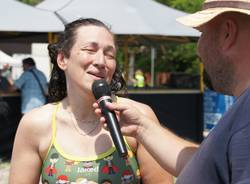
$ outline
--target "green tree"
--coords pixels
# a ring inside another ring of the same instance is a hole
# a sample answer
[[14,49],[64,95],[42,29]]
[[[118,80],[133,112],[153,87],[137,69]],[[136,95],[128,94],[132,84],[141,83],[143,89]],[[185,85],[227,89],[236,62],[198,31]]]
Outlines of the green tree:
[[43,1],[41,0],[18,0],[21,2],[31,5],[35,5]]
[[[164,71],[179,72],[183,72],[189,74],[198,74],[199,72],[199,60],[196,53],[196,49],[197,45],[196,42],[194,42],[183,44],[172,44],[166,43],[160,47],[165,49],[158,49],[157,60],[156,71]],[[196,12],[197,11],[201,9],[202,4],[204,0],[155,0],[158,2],[176,9],[190,13]]]
[[196,51],[196,43],[178,44],[179,43],[175,44],[170,44],[162,46],[161,45],[161,49],[158,49],[156,68],[157,73],[158,72],[175,72],[180,73],[178,72],[183,72],[187,74],[195,74],[195,75],[199,73],[199,59],[197,58]]
[[171,7],[177,9],[190,13],[196,12],[197,11],[201,9],[202,3],[205,1],[203,0],[155,0],[161,3]]

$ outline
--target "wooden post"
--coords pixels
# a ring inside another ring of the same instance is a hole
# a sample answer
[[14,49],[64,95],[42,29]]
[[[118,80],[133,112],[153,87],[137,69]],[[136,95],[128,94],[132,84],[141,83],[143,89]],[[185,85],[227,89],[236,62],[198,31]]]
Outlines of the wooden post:
[[199,66],[200,70],[200,90],[203,94],[204,92],[204,88],[205,88],[204,84],[204,80],[203,76],[204,72],[204,66],[202,62],[201,61]]

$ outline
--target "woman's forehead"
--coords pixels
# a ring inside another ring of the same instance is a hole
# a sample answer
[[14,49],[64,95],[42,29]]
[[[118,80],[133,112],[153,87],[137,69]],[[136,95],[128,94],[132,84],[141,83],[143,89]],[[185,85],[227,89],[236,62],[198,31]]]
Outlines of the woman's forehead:
[[80,46],[78,47],[87,46],[93,46],[93,43],[99,47],[112,47],[115,51],[116,49],[116,47],[113,34],[106,29],[106,28],[99,26],[82,26],[80,27],[79,27],[76,33],[75,42],[74,46]]
[[88,25],[90,26],[82,26],[78,28],[76,33],[78,38],[87,39],[95,39],[93,38],[100,39],[108,39],[113,42],[114,42],[114,38],[112,33],[104,27],[92,25]]

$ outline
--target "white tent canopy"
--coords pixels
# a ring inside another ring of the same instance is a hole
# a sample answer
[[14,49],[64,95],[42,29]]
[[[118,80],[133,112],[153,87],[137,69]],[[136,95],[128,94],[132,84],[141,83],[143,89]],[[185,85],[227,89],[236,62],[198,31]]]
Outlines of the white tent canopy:
[[4,64],[9,64],[11,66],[22,66],[22,64],[21,60],[19,60],[15,59],[7,54],[0,50],[0,67],[1,69]]
[[79,18],[96,18],[102,21],[111,26],[112,30],[115,34],[128,35],[150,35],[173,36],[186,36],[197,37],[199,36],[199,32],[191,28],[189,28],[180,24],[176,21],[176,18],[186,15],[186,13],[179,11],[156,2],[152,0],[84,0],[45,0],[36,6],[38,8],[53,11],[66,23],[67,23]]
[[[194,29],[182,25],[176,21],[177,18],[188,14],[161,4],[152,0],[56,0],[45,0],[36,6],[38,8],[53,11],[64,23],[68,23],[80,18],[96,18],[111,26],[112,32],[119,35],[135,35],[154,36],[179,37],[197,37],[201,34]],[[156,52],[155,48],[150,49],[152,53],[151,62],[151,85],[154,86],[154,65]]]
[[0,5],[0,31],[31,32],[58,32],[63,30],[64,26],[58,17],[53,13],[49,11],[38,9],[29,5],[19,2],[15,0],[1,0]]
[[145,20],[147,20],[147,22],[150,26],[154,28],[155,32],[160,35],[167,36],[182,36],[193,37],[197,37],[201,34],[199,32],[192,28],[190,28],[181,24],[176,21],[177,18],[187,15],[187,13],[177,10],[152,0],[127,0],[130,6],[134,7],[143,18]]

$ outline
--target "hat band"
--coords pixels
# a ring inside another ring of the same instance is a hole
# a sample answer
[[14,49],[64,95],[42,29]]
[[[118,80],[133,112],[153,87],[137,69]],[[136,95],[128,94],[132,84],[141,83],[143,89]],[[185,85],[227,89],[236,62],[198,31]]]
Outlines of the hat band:
[[205,10],[211,8],[217,8],[221,7],[228,8],[236,8],[250,10],[250,4],[249,2],[237,1],[238,2],[234,1],[214,1],[205,3],[204,4],[202,9]]

